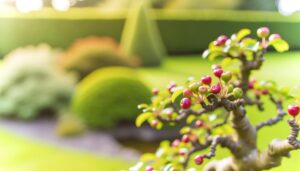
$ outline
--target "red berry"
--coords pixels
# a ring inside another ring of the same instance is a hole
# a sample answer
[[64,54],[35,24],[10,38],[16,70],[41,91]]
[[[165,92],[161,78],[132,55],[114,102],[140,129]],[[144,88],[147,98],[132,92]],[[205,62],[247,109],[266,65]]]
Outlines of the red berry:
[[191,142],[190,141],[190,139],[188,135],[183,135],[182,140],[181,141],[185,143]]
[[168,86],[167,85],[167,89],[171,92],[173,88],[177,87],[176,86],[176,83],[174,82],[170,82]]
[[204,122],[200,120],[198,120],[195,122],[195,126],[198,128],[203,127],[204,126]]
[[150,166],[147,166],[146,169],[146,171],[154,171],[154,168]]
[[183,90],[183,96],[186,97],[190,97],[194,94],[193,93],[190,89],[186,88]]
[[152,94],[154,95],[158,95],[159,91],[159,89],[155,88],[153,89],[152,90]]
[[222,76],[223,70],[221,69],[215,69],[213,72],[216,77],[220,78]]
[[248,89],[253,89],[254,87],[254,83],[255,85],[256,80],[253,80],[249,82],[248,85]]
[[269,94],[269,91],[266,89],[264,89],[261,91],[263,95],[265,95]]
[[194,160],[197,165],[201,165],[204,161],[204,157],[200,155],[197,155],[194,159]]
[[218,64],[214,64],[214,66],[213,64],[211,68],[214,70],[217,69],[221,69],[221,66]]
[[190,99],[188,98],[183,98],[181,101],[180,106],[181,104],[181,108],[186,109],[190,108],[192,103]]
[[269,35],[270,31],[268,27],[262,27],[258,29],[257,32],[258,37],[263,38],[267,37]]
[[221,90],[221,85],[219,84],[216,84],[212,85],[210,89],[211,89],[211,93],[216,94],[218,94]]
[[219,36],[214,42],[214,45],[217,46],[221,46],[225,45],[226,42],[228,38],[226,37],[228,36],[223,35]]
[[180,142],[180,140],[179,139],[175,139],[172,143],[172,147],[176,147],[179,146]]
[[269,42],[270,41],[277,39],[280,39],[282,37],[278,34],[271,34],[269,38]]
[[288,112],[291,116],[295,117],[299,114],[300,108],[298,105],[289,105],[288,108]]
[[211,76],[208,75],[203,77],[202,76],[201,81],[202,83],[208,85],[210,85],[212,80]]
[[248,85],[248,89],[253,89],[254,87],[254,82],[249,82]]

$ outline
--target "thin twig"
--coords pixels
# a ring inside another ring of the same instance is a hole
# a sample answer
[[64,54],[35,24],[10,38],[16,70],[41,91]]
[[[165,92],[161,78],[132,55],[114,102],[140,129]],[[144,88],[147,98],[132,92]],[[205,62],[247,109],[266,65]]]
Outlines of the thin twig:
[[277,111],[277,115],[274,117],[266,121],[264,121],[260,123],[257,126],[256,124],[256,129],[257,131],[266,126],[270,126],[274,125],[279,122],[283,120],[284,116],[286,116],[287,113],[283,110],[282,102],[281,101],[277,101],[272,97],[274,96],[270,95],[269,98],[272,103],[276,106]]

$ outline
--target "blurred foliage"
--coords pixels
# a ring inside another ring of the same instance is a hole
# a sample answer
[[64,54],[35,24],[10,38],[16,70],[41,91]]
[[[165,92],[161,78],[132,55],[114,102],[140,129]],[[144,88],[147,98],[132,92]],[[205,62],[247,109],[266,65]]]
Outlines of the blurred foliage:
[[95,70],[103,67],[112,66],[121,66],[132,67],[138,63],[138,62],[133,59],[129,59],[120,49],[118,44],[112,38],[106,37],[89,37],[87,38],[79,39],[73,43],[60,60],[61,66],[67,70],[75,72],[79,77],[81,79]]
[[240,2],[240,0],[200,0],[170,0],[169,3],[166,4],[166,8],[179,9],[234,9],[239,6]]
[[63,114],[61,115],[60,115],[57,127],[56,128],[56,133],[60,136],[66,137],[79,135],[83,133],[85,131],[85,127],[83,123],[82,123],[80,119],[79,119],[75,116],[71,114]]
[[275,11],[277,10],[276,3],[277,0],[240,0],[241,2],[241,3],[238,9],[247,10],[254,10]]
[[0,86],[0,114],[4,116],[13,116],[24,119],[35,118],[41,111],[46,110],[57,112],[67,107],[73,90],[74,83],[74,79],[55,67],[55,62],[58,52],[53,50],[48,45],[40,45],[36,47],[32,46],[17,49],[6,56],[0,69],[0,75],[1,79]]
[[[206,8],[213,9],[232,9],[253,10],[277,10],[276,4],[276,0],[216,0],[212,1],[208,0],[150,0],[154,8],[165,8],[188,9],[208,9]],[[132,4],[139,0],[89,0],[87,1],[80,1],[75,4],[75,7],[79,7],[98,6],[103,9],[116,10],[129,8]]]
[[[146,0],[102,0],[101,2],[100,0],[99,6],[101,9],[110,10],[115,10],[126,9],[130,8],[133,4],[134,3],[139,3],[139,1],[148,1]],[[151,2],[152,7],[157,8],[163,8],[167,3],[168,2],[173,0],[149,0],[150,4]]]
[[160,64],[162,60],[166,55],[166,50],[162,41],[156,22],[151,19],[148,12],[149,6],[148,1],[141,1],[136,3],[129,13],[125,25],[121,40],[121,44],[127,54],[135,55],[141,59],[142,65],[147,66],[155,66]]
[[138,78],[137,72],[136,74],[134,70],[128,68],[120,67],[111,67],[97,70],[89,75],[79,83],[75,94],[73,98],[72,105],[72,111],[85,122],[88,126],[95,127],[110,127],[114,126],[120,122],[125,120],[129,121],[133,120],[137,115],[140,111],[135,107],[141,102],[148,102],[151,95],[150,91]]
[[[300,49],[299,39],[300,15],[296,14],[288,17],[281,15],[277,12],[249,11],[223,10],[187,9],[189,10],[150,10],[150,17],[156,20],[161,37],[169,53],[175,54],[194,53],[198,54],[205,50],[207,42],[215,38],[215,35],[224,34],[233,34],[232,30],[238,30],[244,27],[253,29],[266,25],[275,32],[281,32],[283,38],[289,42],[291,50]],[[90,35],[99,36],[108,36],[113,38],[118,42],[121,38],[122,32],[126,15],[124,11],[105,12],[95,8],[85,8],[81,9],[73,8],[66,12],[62,13],[50,9],[46,9],[40,12],[38,16],[36,13],[20,14],[14,12],[10,13],[0,12],[0,33],[2,37],[0,40],[0,54],[1,56],[18,47],[30,44],[37,44],[42,42],[46,42],[54,47],[67,48],[76,39]],[[75,29],[79,27],[80,25],[80,29]]]

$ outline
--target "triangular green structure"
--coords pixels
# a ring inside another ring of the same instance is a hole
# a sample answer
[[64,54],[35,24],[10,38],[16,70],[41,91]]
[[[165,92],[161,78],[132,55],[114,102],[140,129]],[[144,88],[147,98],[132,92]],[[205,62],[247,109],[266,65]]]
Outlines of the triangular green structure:
[[122,36],[121,44],[125,52],[131,55],[139,57],[143,66],[155,66],[160,64],[162,60],[166,55],[166,50],[161,38],[157,25],[155,21],[151,20],[148,11],[149,3],[145,0],[138,0],[134,2],[133,7],[129,12]]

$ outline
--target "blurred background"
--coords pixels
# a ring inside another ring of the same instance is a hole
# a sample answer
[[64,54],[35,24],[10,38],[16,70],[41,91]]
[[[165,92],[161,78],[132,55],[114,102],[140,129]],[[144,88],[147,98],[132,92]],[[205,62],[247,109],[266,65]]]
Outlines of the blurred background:
[[[126,169],[135,164],[142,153],[154,152],[161,140],[178,138],[177,130],[181,127],[168,127],[159,132],[152,129],[146,124],[137,130],[134,123],[136,116],[141,112],[137,108],[137,104],[150,102],[152,87],[163,88],[172,80],[182,85],[189,76],[199,78],[209,71],[212,63],[219,62],[201,59],[202,52],[207,48],[208,44],[221,34],[229,36],[242,28],[250,28],[256,37],[256,29],[263,26],[269,27],[272,33],[278,33],[290,44],[290,52],[279,54],[271,52],[266,56],[267,60],[261,71],[254,74],[257,79],[273,79],[280,85],[300,86],[300,57],[300,0],[126,0],[0,0],[0,166],[0,170],[11,171],[111,171]],[[285,121],[273,127],[264,129],[259,134],[259,146],[265,148],[273,138],[286,138],[289,131]],[[275,115],[275,110],[267,102],[265,113],[259,113],[253,108],[249,108],[249,117],[254,124]],[[278,171],[300,169],[299,152],[293,152],[291,159],[283,159],[283,165],[273,170]],[[227,150],[217,151],[217,158],[222,158],[230,154]]]

